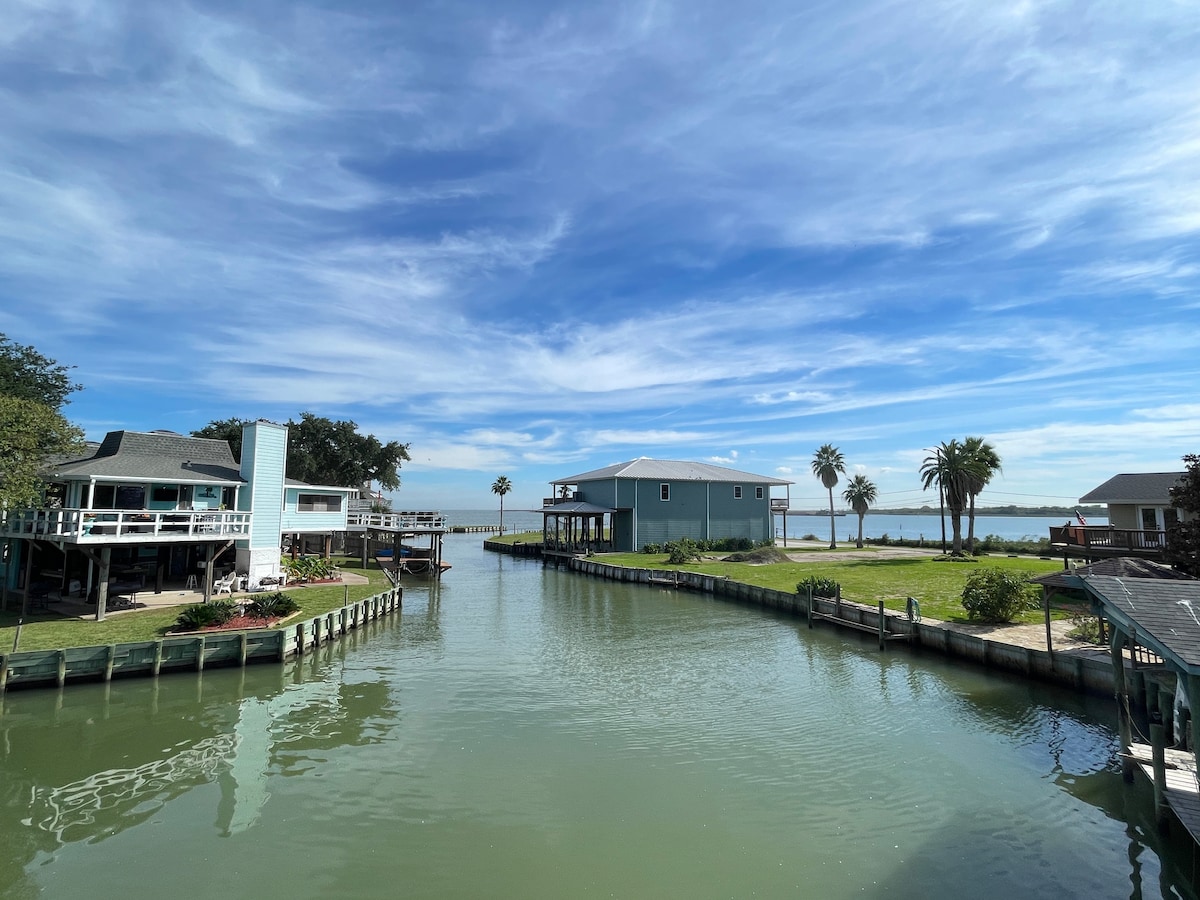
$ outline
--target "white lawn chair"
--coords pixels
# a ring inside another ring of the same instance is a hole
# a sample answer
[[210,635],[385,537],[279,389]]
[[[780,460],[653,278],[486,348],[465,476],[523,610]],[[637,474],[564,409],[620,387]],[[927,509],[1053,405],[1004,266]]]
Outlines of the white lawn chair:
[[237,576],[235,572],[231,572],[214,584],[214,594],[219,595],[223,593],[228,593],[232,595]]

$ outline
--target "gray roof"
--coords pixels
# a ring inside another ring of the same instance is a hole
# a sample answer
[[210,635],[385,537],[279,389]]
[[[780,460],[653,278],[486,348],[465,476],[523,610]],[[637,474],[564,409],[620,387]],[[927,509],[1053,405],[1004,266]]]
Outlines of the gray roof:
[[1180,472],[1172,473],[1150,473],[1118,474],[1079,499],[1080,503],[1105,503],[1128,504],[1142,503],[1164,505],[1170,502],[1169,489],[1177,484],[1186,473]]
[[545,506],[539,511],[546,514],[567,515],[596,515],[614,513],[618,510],[582,501],[569,501]]
[[686,461],[657,460],[646,458],[641,458],[564,478],[556,479],[552,484],[576,484],[584,482],[617,478],[642,479],[665,481],[746,482],[773,485],[786,485],[794,483],[786,480],[744,472],[710,464]]
[[91,457],[55,465],[48,474],[51,478],[75,480],[128,480],[194,483],[238,484],[244,483],[227,441],[204,438],[187,437],[171,432],[149,432],[115,431],[108,434]]
[[1089,565],[1076,567],[1073,571],[1062,570],[1031,578],[1031,582],[1050,587],[1078,589],[1080,585],[1076,578],[1091,575],[1100,575],[1124,578],[1135,578],[1181,580],[1195,580],[1191,576],[1165,565],[1141,558],[1125,557],[1115,557],[1098,561]]
[[1103,606],[1105,615],[1127,634],[1136,629],[1138,642],[1185,670],[1200,675],[1200,581],[1193,580],[1183,581],[1089,575],[1082,579],[1087,589]]

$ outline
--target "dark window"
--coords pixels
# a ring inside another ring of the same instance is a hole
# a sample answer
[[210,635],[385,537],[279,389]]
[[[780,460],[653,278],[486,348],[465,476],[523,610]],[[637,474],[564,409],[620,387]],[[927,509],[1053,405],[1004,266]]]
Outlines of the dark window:
[[764,499],[764,490],[762,486],[756,486],[755,491],[755,498],[759,500]]
[[660,499],[663,501],[670,501],[670,487],[669,483],[662,483],[660,486]]
[[143,509],[145,505],[145,487],[140,485],[121,485],[116,487],[116,497],[114,509]]
[[177,502],[179,498],[179,490],[178,486],[155,486],[152,490],[152,501],[157,502]]
[[742,485],[735,485],[733,491],[734,489],[734,499],[742,499]]
[[342,495],[304,494],[298,494],[297,511],[328,512],[337,512],[341,510]]
[[98,484],[94,486],[92,498],[92,507],[98,509],[110,509],[114,508],[115,496],[115,489],[114,485],[108,484]]

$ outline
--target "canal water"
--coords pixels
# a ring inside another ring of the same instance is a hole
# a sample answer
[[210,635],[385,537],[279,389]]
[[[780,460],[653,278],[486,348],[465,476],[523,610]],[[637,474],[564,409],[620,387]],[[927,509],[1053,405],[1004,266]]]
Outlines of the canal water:
[[964,668],[899,647],[880,654],[870,638],[809,629],[800,621],[683,592],[608,583],[481,550],[481,535],[451,535],[445,549],[452,568],[439,584],[407,584],[403,614],[293,663],[6,695],[0,710],[0,898],[244,898],[474,898],[969,897],[974,898],[1191,896],[1179,873],[1191,864],[1180,843],[1162,843],[1151,824],[1149,788],[1121,783],[1110,703]]

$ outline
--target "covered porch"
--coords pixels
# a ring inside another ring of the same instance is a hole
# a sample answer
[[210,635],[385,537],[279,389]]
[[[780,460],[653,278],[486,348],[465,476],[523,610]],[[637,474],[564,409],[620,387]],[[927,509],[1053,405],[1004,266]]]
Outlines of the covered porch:
[[582,555],[594,553],[610,552],[614,549],[612,539],[613,519],[618,510],[576,500],[550,500],[542,507],[543,521],[543,554],[566,555]]

